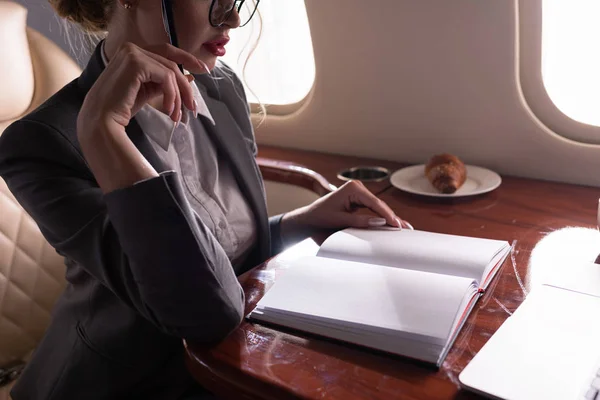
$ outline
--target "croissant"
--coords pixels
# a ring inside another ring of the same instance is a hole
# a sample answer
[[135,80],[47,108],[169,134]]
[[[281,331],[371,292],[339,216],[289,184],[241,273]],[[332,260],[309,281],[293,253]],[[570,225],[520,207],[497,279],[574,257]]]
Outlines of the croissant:
[[425,167],[425,173],[428,179],[435,188],[442,193],[447,194],[452,194],[462,186],[466,180],[466,169],[464,163],[456,156],[449,154],[440,154],[432,157]]

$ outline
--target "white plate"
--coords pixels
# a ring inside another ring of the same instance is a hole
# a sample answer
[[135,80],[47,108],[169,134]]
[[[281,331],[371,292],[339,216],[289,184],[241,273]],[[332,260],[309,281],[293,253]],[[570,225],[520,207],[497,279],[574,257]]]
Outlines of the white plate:
[[392,174],[390,181],[393,186],[399,189],[410,193],[434,197],[456,197],[471,196],[489,192],[497,188],[501,183],[501,178],[497,173],[481,167],[466,165],[467,174],[467,178],[464,184],[453,194],[444,194],[437,191],[429,181],[425,175],[425,165],[421,164],[400,169]]

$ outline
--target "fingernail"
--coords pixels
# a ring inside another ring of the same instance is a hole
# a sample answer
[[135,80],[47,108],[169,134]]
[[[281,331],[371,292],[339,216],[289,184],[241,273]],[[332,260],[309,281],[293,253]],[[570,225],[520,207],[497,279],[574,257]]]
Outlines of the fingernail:
[[170,110],[168,110],[168,114],[169,116],[173,114],[175,108],[175,104],[174,102],[171,106]]
[[408,229],[413,230],[414,230],[413,226],[409,223],[405,221],[403,221],[403,223]]
[[395,226],[398,230],[402,231],[403,229],[401,221],[402,222],[398,217],[395,217],[394,222],[395,220]]
[[196,100],[195,99],[193,100],[194,114],[196,114],[197,116],[198,112],[198,104]]
[[176,121],[174,123],[174,129],[176,129],[179,125],[181,121],[182,117],[182,113],[180,109],[178,112],[178,117]]
[[379,218],[375,217],[369,219],[368,224],[371,227],[383,226],[386,225],[386,222],[385,218]]

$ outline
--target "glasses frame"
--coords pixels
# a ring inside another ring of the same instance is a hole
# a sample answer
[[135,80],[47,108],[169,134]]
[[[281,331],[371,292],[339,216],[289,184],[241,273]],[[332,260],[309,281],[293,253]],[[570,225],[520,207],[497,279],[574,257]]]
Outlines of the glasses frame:
[[[213,16],[213,10],[215,6],[217,0],[212,0],[211,5],[209,11],[209,23],[214,27],[220,27],[224,25],[228,21],[232,14],[234,9],[236,9],[236,3],[237,5],[237,12],[239,13],[246,0],[234,0],[232,4],[233,4],[232,8],[226,12],[222,23],[218,24],[213,23],[212,14]],[[246,22],[239,27],[245,27],[252,19],[258,8],[260,0],[256,0],[255,8],[250,16]]]
[[[175,27],[172,4],[172,0],[162,0],[161,8],[165,32],[166,32],[171,45],[175,47],[179,47],[177,35]],[[234,0],[232,9],[227,12],[224,21],[218,25],[213,24],[212,18],[211,18],[214,6],[215,6],[216,0],[212,0],[208,15],[209,23],[214,27],[220,27],[224,25],[227,20],[231,17],[231,14],[238,4],[237,9],[238,13],[246,0]],[[256,0],[255,8],[248,20],[244,25],[240,25],[240,27],[247,25],[253,17],[261,0]],[[178,67],[183,73],[183,66],[179,64]]]

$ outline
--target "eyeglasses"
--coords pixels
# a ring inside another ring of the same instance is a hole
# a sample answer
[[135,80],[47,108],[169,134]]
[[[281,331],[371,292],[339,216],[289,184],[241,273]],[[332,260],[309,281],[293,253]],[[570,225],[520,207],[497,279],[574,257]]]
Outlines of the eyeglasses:
[[212,0],[212,2],[209,13],[209,22],[214,27],[220,27],[228,21],[235,9],[240,16],[240,27],[247,25],[252,18],[256,11],[261,0]]
[[[260,0],[212,0],[211,6],[209,12],[209,21],[212,26],[219,27],[229,20],[234,10],[236,10],[240,18],[240,27],[246,25],[254,15],[259,4]],[[162,0],[162,12],[164,27],[170,41],[173,46],[178,47],[178,42],[174,22],[172,0]],[[179,65],[180,71],[184,69]]]

